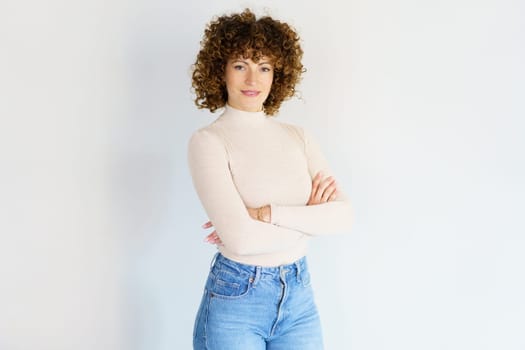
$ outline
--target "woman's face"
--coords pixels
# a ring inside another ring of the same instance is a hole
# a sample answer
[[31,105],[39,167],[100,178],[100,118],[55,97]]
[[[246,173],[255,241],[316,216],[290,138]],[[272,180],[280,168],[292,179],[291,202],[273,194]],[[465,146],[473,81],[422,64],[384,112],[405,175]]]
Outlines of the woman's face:
[[273,66],[271,62],[268,58],[264,56],[256,63],[250,59],[241,58],[229,59],[226,65],[225,74],[225,79],[228,96],[228,104],[235,109],[251,112],[261,111],[264,103],[270,92],[273,79]]

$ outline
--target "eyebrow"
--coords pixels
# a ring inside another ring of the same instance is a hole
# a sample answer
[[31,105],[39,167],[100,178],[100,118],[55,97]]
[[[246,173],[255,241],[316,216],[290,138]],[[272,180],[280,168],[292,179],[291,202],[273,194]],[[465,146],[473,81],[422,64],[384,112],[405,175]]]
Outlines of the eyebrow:
[[[232,62],[232,64],[239,62],[247,64],[247,61],[238,59]],[[271,61],[263,61],[259,63],[257,64],[259,65],[268,64],[272,64]]]

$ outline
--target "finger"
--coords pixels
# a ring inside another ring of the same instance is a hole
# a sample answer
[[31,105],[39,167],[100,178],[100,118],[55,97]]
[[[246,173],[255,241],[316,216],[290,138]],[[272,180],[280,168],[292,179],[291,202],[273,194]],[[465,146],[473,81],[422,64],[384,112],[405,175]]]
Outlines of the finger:
[[321,201],[323,195],[326,189],[331,185],[334,180],[331,176],[324,179],[323,180],[319,185],[319,187],[315,198],[317,201]]
[[213,231],[213,232],[207,235],[204,239],[205,242],[211,242],[217,238],[215,237],[219,237],[218,236],[216,231]]
[[312,205],[319,204],[320,197],[322,196],[322,193],[320,189],[321,184],[323,180],[322,177],[322,172],[318,172],[320,173],[317,173],[312,182],[312,188],[309,199],[307,205]]
[[211,243],[217,245],[223,245],[222,242],[222,241],[219,236],[215,233],[215,235],[213,237],[213,241],[209,243]]
[[319,172],[313,180],[312,185],[312,189],[313,197],[317,197],[321,194],[319,192],[323,183],[326,179],[324,176],[325,175],[321,172]]
[[336,188],[335,181],[333,181],[325,190],[321,198],[321,202],[327,202],[334,192],[335,192]]
[[337,188],[330,196],[328,199],[328,201],[332,201],[336,199],[337,197]]
[[318,172],[315,176],[312,181],[312,185],[311,198],[315,198],[316,197],[320,182],[321,182],[322,178],[322,172]]
[[202,228],[209,228],[213,226],[212,222],[210,221],[206,222],[206,223],[202,225]]
[[217,231],[214,231],[213,240],[213,244],[222,244],[222,241],[219,236],[216,232]]

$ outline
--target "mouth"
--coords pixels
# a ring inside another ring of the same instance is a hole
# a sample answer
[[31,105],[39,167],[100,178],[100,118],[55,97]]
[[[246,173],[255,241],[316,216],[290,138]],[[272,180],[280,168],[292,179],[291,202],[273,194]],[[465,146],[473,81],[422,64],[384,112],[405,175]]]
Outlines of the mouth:
[[253,97],[255,97],[259,95],[260,93],[260,91],[252,90],[241,90],[242,94],[246,96]]

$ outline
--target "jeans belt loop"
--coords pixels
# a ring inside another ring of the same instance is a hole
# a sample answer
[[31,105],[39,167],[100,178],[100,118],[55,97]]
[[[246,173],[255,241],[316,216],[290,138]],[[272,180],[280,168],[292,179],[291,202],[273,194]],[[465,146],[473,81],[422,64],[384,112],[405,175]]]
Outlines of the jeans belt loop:
[[215,263],[219,254],[220,254],[220,252],[216,252],[210,264],[210,271],[212,270]]
[[301,282],[301,266],[300,262],[295,262],[296,272],[296,274],[297,282]]

